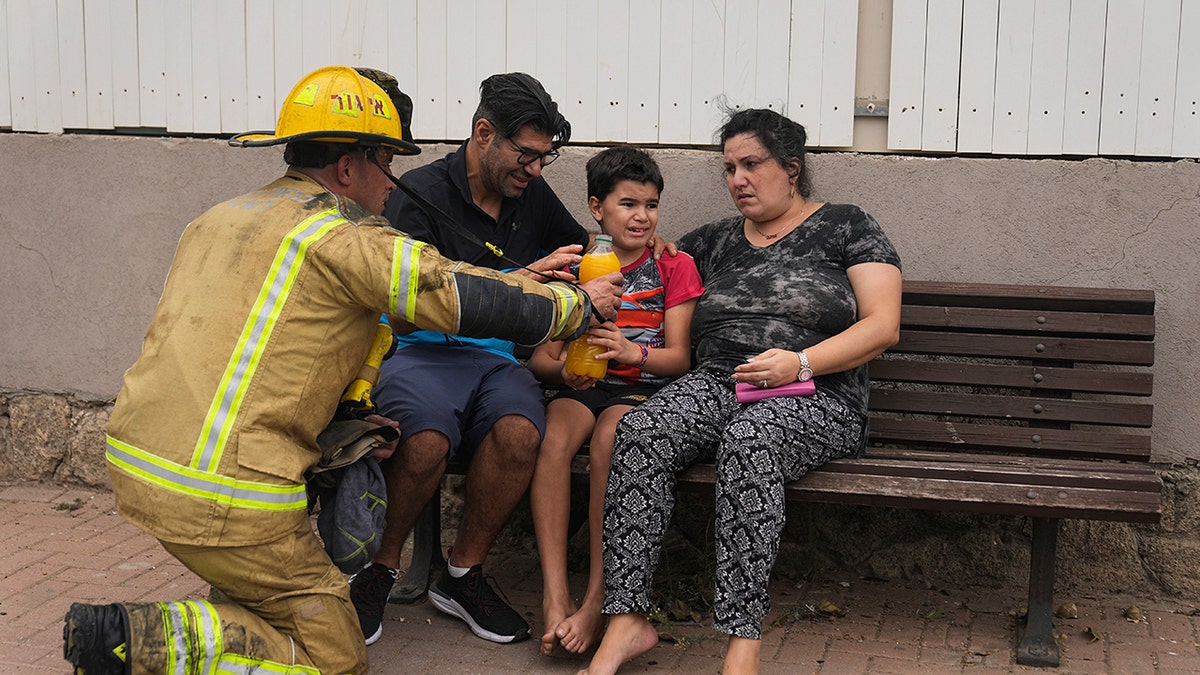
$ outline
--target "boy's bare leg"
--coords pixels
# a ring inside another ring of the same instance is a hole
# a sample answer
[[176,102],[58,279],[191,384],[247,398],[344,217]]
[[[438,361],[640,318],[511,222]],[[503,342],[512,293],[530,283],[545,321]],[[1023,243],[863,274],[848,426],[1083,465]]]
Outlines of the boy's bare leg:
[[650,650],[658,641],[657,632],[645,617],[635,612],[610,616],[607,630],[597,650],[587,668],[578,672],[578,675],[612,675],[626,662]]
[[580,608],[554,627],[555,636],[567,651],[582,654],[598,643],[603,632],[605,621],[602,611],[604,596],[603,535],[604,498],[611,459],[616,423],[632,406],[619,405],[610,407],[601,413],[593,431],[590,443],[589,506],[588,518],[589,536],[589,573],[587,589]]
[[559,398],[547,406],[546,434],[540,448],[530,491],[531,506],[543,579],[543,609],[544,629],[540,649],[543,654],[550,655],[559,641],[555,631],[561,622],[577,610],[569,588],[567,568],[567,533],[570,511],[571,461],[591,432],[596,421],[589,409],[577,401]]
[[722,675],[756,675],[759,671],[761,644],[761,640],[730,636],[727,648],[722,671]]

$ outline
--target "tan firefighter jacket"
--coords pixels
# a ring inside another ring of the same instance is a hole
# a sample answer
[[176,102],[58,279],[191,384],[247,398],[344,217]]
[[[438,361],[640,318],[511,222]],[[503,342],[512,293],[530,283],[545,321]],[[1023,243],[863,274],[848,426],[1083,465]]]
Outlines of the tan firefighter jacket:
[[159,539],[188,544],[232,546],[268,541],[294,531],[307,516],[303,473],[319,459],[316,437],[330,419],[342,391],[363,364],[381,312],[408,321],[419,328],[480,337],[495,336],[526,344],[581,335],[591,318],[587,295],[562,283],[541,283],[444,259],[433,247],[406,237],[347,198],[335,196],[300,172],[290,172],[271,184],[211,208],[185,228],[138,361],[127,371],[109,424],[107,456],[120,513]]

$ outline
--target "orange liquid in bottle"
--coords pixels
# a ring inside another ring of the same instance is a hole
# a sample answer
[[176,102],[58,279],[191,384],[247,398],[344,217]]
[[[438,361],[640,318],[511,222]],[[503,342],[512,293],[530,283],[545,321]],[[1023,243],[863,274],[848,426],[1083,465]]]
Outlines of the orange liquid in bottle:
[[[586,335],[571,342],[568,346],[565,367],[567,373],[577,376],[587,376],[597,379],[603,378],[607,372],[607,360],[594,358],[608,350],[604,346],[587,344]],[[588,254],[584,255],[580,264],[579,283],[584,283],[613,272],[619,272],[621,267],[620,261],[611,247],[611,237],[607,235],[597,235],[595,246]]]

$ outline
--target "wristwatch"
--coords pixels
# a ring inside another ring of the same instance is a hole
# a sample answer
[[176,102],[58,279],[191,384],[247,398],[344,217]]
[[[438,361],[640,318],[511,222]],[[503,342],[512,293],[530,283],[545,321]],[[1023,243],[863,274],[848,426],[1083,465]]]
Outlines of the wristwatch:
[[801,382],[806,382],[812,379],[814,374],[812,370],[807,356],[803,350],[796,352],[799,358],[800,365],[800,369],[797,376],[797,380]]

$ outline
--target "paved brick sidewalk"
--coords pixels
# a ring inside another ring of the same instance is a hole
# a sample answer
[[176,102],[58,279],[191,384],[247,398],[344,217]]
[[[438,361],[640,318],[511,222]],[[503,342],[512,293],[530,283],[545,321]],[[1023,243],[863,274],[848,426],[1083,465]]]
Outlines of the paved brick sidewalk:
[[[782,581],[773,585],[773,621],[786,615],[797,618],[764,637],[762,673],[919,673],[923,675],[1030,672],[1134,674],[1200,673],[1200,618],[1195,603],[1112,597],[1059,597],[1078,604],[1079,618],[1059,622],[1062,667],[1047,671],[1017,666],[1014,660],[1015,611],[1023,605],[1024,589],[936,591],[900,583],[833,578],[799,587]],[[71,601],[146,601],[204,597],[208,587],[166,554],[155,541],[118,517],[110,493],[31,485],[0,487],[0,673],[46,675],[70,672],[61,655],[61,620]],[[535,640],[502,646],[473,638],[462,623],[441,614],[427,603],[388,606],[382,639],[369,649],[373,673],[572,673],[586,663],[583,659],[541,657]],[[663,642],[621,671],[696,675],[719,673],[723,640],[698,626],[674,626],[669,631],[687,646]],[[487,569],[540,636],[540,578],[534,553],[513,550],[492,556]],[[1129,622],[1123,611],[1136,603],[1144,620]],[[821,615],[820,608],[839,610],[832,615]]]

